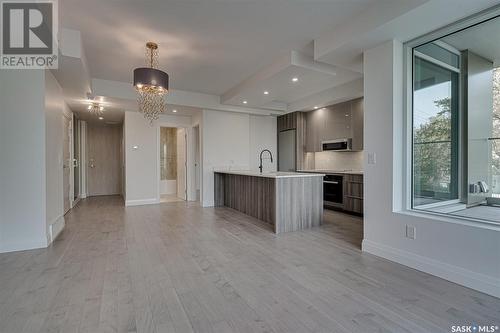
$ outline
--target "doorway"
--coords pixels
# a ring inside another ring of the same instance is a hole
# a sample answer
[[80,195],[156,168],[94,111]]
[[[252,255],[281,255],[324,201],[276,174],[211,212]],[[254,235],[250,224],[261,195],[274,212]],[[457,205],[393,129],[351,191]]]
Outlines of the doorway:
[[186,143],[187,141],[185,128],[177,127],[160,127],[160,143],[159,147],[160,163],[159,167],[160,169],[160,202],[175,202],[187,200],[187,170],[186,172],[187,152]]

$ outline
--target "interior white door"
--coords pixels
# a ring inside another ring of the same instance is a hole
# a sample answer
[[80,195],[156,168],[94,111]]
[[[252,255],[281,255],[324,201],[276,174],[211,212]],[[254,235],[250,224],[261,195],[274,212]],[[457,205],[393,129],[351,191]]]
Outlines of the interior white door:
[[63,119],[64,124],[63,125],[63,200],[64,214],[71,208],[71,200],[72,196],[71,189],[71,169],[72,165],[71,154],[71,135],[72,137],[71,127],[72,119],[64,114]]
[[81,167],[80,168],[81,162],[81,156],[80,133],[80,122],[75,117],[73,124],[73,161],[72,165],[73,169],[73,201],[79,200],[81,187],[80,186],[81,177],[80,173]]
[[177,197],[186,200],[186,195],[186,130],[183,128],[178,128],[177,131]]

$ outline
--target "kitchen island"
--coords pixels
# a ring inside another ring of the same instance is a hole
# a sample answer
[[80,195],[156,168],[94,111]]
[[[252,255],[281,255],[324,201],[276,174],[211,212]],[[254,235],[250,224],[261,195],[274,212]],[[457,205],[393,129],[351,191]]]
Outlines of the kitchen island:
[[229,207],[271,224],[275,233],[280,233],[305,229],[321,225],[323,213],[323,174],[317,173],[307,173],[283,172],[263,173],[248,171],[214,171],[214,192],[215,206],[224,206]]

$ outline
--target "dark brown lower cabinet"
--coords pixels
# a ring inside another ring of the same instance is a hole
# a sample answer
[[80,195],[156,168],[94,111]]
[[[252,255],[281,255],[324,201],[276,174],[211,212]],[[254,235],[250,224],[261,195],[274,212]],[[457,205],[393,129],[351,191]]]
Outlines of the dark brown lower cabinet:
[[359,214],[363,214],[363,175],[351,174],[346,174],[344,177],[344,210],[352,213]]

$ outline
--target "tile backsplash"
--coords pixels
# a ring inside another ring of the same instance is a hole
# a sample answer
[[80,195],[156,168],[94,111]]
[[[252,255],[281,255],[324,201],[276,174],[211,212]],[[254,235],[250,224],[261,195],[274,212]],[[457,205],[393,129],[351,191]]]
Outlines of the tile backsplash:
[[329,170],[344,170],[363,171],[363,152],[344,152],[324,151],[326,152],[306,153],[305,161],[305,165],[304,163],[306,169]]

